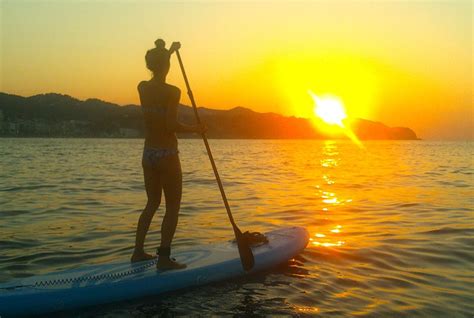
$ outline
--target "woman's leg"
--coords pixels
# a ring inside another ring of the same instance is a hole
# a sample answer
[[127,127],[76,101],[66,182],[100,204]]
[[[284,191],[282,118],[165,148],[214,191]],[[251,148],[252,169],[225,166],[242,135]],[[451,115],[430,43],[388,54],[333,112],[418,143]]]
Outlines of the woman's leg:
[[137,227],[136,234],[135,249],[132,258],[132,262],[155,258],[153,256],[144,252],[144,241],[153,217],[161,202],[162,188],[160,176],[155,168],[143,166],[145,186],[148,200],[145,208],[140,215]]
[[182,175],[179,157],[177,154],[162,159],[163,169],[160,170],[162,178],[161,177],[166,204],[166,211],[162,222],[161,231],[161,239],[159,260],[157,266],[160,269],[176,269],[185,268],[186,265],[175,262],[169,258],[171,243],[173,239],[177,225],[182,193]]
[[160,247],[166,248],[170,247],[177,225],[182,193],[182,175],[180,163],[178,155],[172,155],[163,160],[166,165],[166,168],[162,170],[162,183],[166,204],[166,211],[162,222],[161,231],[161,242]]

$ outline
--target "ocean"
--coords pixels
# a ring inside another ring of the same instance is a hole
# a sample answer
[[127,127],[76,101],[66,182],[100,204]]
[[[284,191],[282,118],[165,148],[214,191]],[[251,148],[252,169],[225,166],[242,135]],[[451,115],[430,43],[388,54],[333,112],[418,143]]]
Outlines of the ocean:
[[[236,221],[242,230],[263,232],[289,225],[305,226],[312,236],[305,251],[287,263],[257,275],[147,298],[86,309],[62,315],[80,317],[208,315],[324,317],[468,317],[474,316],[474,167],[474,142],[396,141],[367,141],[363,150],[349,141],[283,140],[209,140]],[[142,139],[15,139],[2,138],[0,145],[0,283],[12,279],[94,264],[125,260],[131,256],[138,217],[146,202],[141,165]],[[201,244],[232,239],[233,235],[202,140],[180,140],[180,154],[183,173],[183,200],[173,250],[179,250]],[[147,238],[146,251],[154,252],[159,243],[163,205],[157,212]]]

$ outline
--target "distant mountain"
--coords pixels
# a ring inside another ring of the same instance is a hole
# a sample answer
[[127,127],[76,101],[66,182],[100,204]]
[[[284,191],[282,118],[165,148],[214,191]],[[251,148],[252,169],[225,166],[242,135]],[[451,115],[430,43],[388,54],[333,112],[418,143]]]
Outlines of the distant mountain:
[[[52,93],[25,97],[4,93],[0,93],[0,135],[4,136],[101,137],[142,137],[144,130],[141,109],[136,105],[129,105],[121,106],[96,99],[79,100],[70,96]],[[199,112],[202,119],[209,127],[208,136],[212,138],[267,139],[325,139],[330,137],[316,130],[309,119],[287,117],[273,113],[259,113],[243,107],[236,107],[229,110],[218,110],[200,107]],[[391,128],[381,123],[360,119],[356,119],[352,125],[353,132],[361,139],[418,139],[412,129],[399,127]],[[184,105],[179,105],[179,116],[182,121],[189,124],[195,122],[194,114],[192,108]]]

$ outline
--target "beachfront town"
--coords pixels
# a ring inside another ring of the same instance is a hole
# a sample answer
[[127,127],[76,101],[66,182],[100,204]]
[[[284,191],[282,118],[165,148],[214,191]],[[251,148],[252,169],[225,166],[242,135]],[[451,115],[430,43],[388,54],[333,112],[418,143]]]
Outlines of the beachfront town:
[[93,137],[136,138],[141,136],[140,132],[136,129],[119,127],[118,125],[110,125],[104,126],[84,120],[57,120],[57,121],[41,119],[23,119],[17,118],[8,120],[0,109],[0,136],[5,137]]

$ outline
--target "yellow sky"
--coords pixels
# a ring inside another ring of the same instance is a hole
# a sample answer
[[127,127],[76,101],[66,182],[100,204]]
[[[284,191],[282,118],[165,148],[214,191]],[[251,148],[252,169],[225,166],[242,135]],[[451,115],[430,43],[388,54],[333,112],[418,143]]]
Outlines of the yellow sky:
[[[198,105],[224,109],[242,105],[261,112],[273,112],[304,117],[312,116],[313,101],[307,91],[338,96],[345,103],[349,116],[381,121],[391,126],[409,126],[423,138],[440,139],[473,139],[472,70],[472,1],[305,1],[296,3],[288,1],[232,2],[212,1],[36,1],[0,1],[1,11],[1,38],[0,91],[27,96],[38,93],[53,92],[68,94],[82,99],[93,97],[121,104],[138,103],[136,85],[140,80],[150,78],[144,63],[144,55],[158,36],[169,42],[176,40],[182,41],[182,55]],[[183,81],[175,62],[169,76],[169,81],[185,90]],[[190,104],[184,93],[182,102]]]

